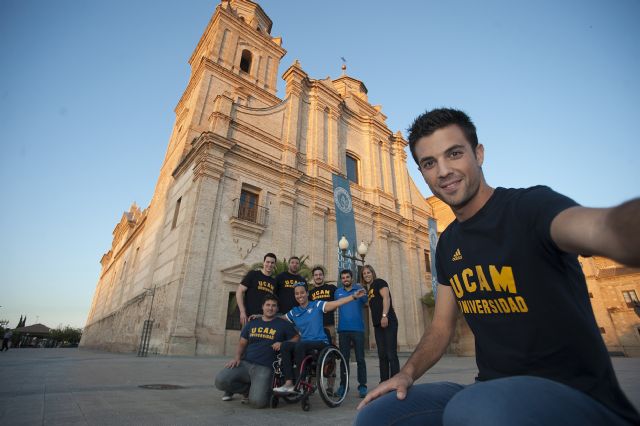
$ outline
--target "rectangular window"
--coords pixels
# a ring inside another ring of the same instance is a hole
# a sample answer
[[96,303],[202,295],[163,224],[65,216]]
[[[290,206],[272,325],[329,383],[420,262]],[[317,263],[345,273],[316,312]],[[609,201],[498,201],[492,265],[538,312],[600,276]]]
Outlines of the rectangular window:
[[347,154],[346,159],[347,179],[355,183],[359,183],[358,168],[358,164],[357,159]]
[[424,256],[426,272],[429,273],[431,273],[431,265],[429,251],[425,249],[424,252]]
[[249,191],[242,189],[239,203],[238,214],[238,218],[241,219],[253,222],[257,222],[258,206],[258,195]]
[[179,214],[181,202],[181,196],[176,202],[173,219],[172,221],[172,225],[171,229],[175,229],[176,228]]
[[625,291],[622,291],[623,296],[626,303],[627,307],[633,308],[638,301],[638,298],[636,293],[635,290],[629,290]]
[[226,322],[226,330],[241,330],[242,327],[240,321],[239,309],[236,301],[235,292],[229,292]]

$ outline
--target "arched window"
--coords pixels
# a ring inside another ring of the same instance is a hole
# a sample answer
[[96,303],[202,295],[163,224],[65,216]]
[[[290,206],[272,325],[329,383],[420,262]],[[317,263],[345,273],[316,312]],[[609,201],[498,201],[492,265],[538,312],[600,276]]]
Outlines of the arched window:
[[349,153],[346,153],[346,163],[347,179],[355,183],[359,184],[358,162],[358,158]]
[[240,68],[242,72],[248,73],[250,72],[252,60],[252,53],[248,50],[244,49],[242,52],[240,63]]

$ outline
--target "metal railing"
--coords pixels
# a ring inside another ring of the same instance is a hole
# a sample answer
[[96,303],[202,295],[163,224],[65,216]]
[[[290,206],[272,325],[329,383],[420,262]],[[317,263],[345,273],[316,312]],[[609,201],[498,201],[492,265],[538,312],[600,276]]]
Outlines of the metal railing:
[[264,207],[256,204],[252,204],[240,203],[240,199],[237,198],[233,200],[234,204],[234,210],[233,217],[242,220],[255,223],[261,225],[265,227],[269,208]]

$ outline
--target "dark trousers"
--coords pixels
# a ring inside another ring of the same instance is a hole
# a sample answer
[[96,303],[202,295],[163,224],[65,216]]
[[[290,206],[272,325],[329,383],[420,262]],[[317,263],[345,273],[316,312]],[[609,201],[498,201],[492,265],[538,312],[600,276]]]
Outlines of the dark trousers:
[[388,327],[384,328],[379,326],[374,327],[375,337],[379,359],[380,379],[381,382],[387,380],[399,372],[400,367],[397,352],[397,337],[398,325],[397,320],[389,320]]
[[294,360],[298,370],[299,369],[304,358],[309,352],[315,349],[319,350],[327,346],[327,343],[320,341],[305,341],[293,342],[287,341],[282,343],[281,348],[282,366],[286,381],[287,380],[293,380],[297,378],[293,368],[293,362]]
[[[364,332],[351,331],[339,332],[339,349],[345,359],[347,367],[350,365],[350,351],[351,343],[353,343],[357,365],[357,377],[359,385],[367,385],[367,377],[364,350]],[[341,384],[343,384],[345,380],[345,374],[344,369],[341,369]]]
[[9,349],[8,344],[10,339],[4,337],[2,345],[2,349],[0,349],[0,351],[8,350]]

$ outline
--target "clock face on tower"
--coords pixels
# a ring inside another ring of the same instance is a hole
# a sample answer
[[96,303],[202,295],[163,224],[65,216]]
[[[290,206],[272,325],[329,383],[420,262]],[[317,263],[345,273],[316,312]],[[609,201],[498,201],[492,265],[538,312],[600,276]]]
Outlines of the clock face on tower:
[[342,212],[346,214],[350,213],[352,210],[352,203],[351,198],[349,194],[345,189],[341,187],[337,187],[334,191],[334,197],[335,203],[338,209]]

